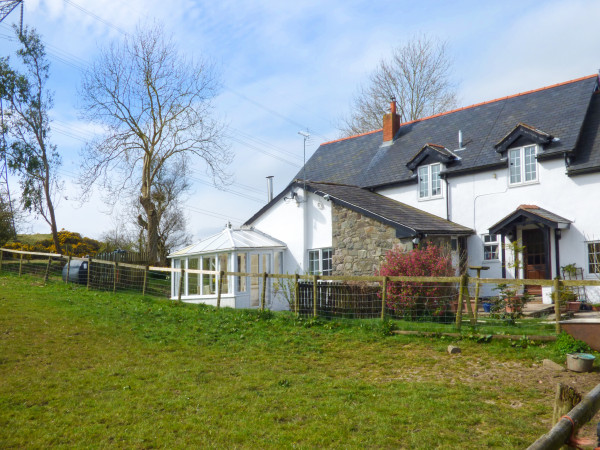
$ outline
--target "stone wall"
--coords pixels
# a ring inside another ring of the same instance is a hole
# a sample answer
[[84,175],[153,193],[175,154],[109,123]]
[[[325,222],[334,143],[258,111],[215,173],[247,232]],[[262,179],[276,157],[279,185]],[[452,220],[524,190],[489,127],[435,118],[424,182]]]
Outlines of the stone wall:
[[399,245],[404,249],[412,250],[412,244],[410,240],[402,241],[396,237],[395,229],[363,215],[333,203],[332,208],[332,242],[334,251],[332,263],[334,275],[370,276],[379,268],[380,262],[384,259],[386,252]]

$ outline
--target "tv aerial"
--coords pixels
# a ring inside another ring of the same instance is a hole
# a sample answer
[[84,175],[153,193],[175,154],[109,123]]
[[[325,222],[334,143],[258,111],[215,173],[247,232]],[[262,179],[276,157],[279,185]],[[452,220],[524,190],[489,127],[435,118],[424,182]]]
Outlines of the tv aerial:
[[0,0],[0,23],[15,9],[20,5],[20,33],[22,33],[23,25],[23,6],[24,0]]

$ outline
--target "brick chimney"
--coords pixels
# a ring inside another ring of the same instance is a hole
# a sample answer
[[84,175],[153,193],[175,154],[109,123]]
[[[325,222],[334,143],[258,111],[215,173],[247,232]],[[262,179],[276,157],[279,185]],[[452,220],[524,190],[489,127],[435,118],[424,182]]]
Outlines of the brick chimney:
[[390,106],[390,113],[383,115],[383,143],[387,142],[392,141],[400,126],[400,118],[396,111],[396,102],[395,97],[392,96]]

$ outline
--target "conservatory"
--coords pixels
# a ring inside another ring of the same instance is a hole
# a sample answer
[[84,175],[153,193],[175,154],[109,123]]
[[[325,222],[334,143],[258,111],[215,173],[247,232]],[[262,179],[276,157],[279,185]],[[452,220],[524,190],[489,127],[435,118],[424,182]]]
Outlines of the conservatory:
[[[216,305],[219,285],[219,272],[237,272],[282,274],[283,258],[286,244],[252,228],[232,229],[229,224],[223,231],[173,253],[169,255],[172,268],[184,269],[183,284],[180,283],[180,273],[175,272],[171,280],[171,299],[179,299],[179,288],[181,285],[181,301]],[[248,277],[228,276],[222,281],[221,306],[236,308],[248,308],[259,307],[263,281],[261,277]],[[265,303],[272,309],[287,309],[287,305],[275,298],[272,292],[272,279],[268,279]]]

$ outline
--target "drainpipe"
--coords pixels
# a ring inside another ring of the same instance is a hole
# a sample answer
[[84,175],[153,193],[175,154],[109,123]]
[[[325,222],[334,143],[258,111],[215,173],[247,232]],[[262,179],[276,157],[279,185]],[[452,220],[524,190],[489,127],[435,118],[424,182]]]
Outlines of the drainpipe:
[[449,206],[450,199],[449,192],[449,183],[446,175],[444,178],[446,189],[446,220],[450,221]]
[[555,275],[557,278],[560,277],[560,263],[559,246],[559,242],[561,238],[561,231],[560,229],[556,229],[554,230],[555,252]]

